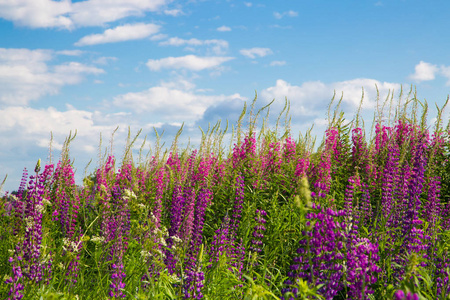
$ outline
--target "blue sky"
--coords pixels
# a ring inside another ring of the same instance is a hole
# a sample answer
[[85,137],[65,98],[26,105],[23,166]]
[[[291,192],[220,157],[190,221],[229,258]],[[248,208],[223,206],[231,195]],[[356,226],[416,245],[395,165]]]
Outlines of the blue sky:
[[229,1],[123,0],[91,0],[79,1],[23,0],[19,1],[0,1],[0,162],[0,177],[9,176],[4,189],[11,191],[18,188],[23,167],[32,170],[38,158],[47,159],[51,131],[54,136],[55,159],[68,133],[76,129],[78,134],[71,147],[79,180],[83,174],[84,167],[91,158],[96,166],[100,132],[106,147],[114,129],[119,126],[115,139],[116,156],[120,157],[129,126],[133,134],[142,128],[142,138],[147,134],[150,148],[154,143],[153,127],[165,131],[168,140],[184,121],[186,126],[181,140],[198,141],[200,134],[198,126],[204,127],[219,120],[235,121],[246,101],[251,101],[257,91],[260,106],[274,99],[273,110],[282,109],[285,97],[291,102],[293,136],[315,124],[317,134],[323,133],[327,105],[335,92],[344,95],[343,108],[352,118],[365,88],[364,113],[370,123],[375,103],[377,85],[382,98],[392,91],[397,98],[401,87],[408,91],[411,85],[416,86],[419,100],[427,99],[432,109],[435,103],[442,105],[449,94],[450,74],[448,1],[411,1],[407,0],[363,1]]

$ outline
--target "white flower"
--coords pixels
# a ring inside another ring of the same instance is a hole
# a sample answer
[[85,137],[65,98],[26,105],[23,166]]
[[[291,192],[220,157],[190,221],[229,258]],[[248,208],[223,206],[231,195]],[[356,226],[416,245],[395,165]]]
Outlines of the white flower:
[[34,224],[34,220],[32,216],[30,216],[25,219],[26,229],[25,229],[27,232],[31,230],[33,228]]
[[130,200],[131,199],[137,199],[137,197],[133,191],[129,189],[125,189],[124,192],[124,199]]
[[45,205],[51,205],[52,204],[47,198],[43,198],[42,203]]
[[150,252],[145,250],[143,250],[140,252],[142,257],[145,258],[147,258],[151,256]]
[[43,213],[45,212],[45,207],[43,206],[44,205],[38,204],[36,206],[36,211],[42,214]]
[[92,236],[91,239],[92,242],[96,243],[100,243],[104,242],[105,238],[103,237],[96,236]]
[[71,243],[71,247],[73,250],[73,252],[78,252],[80,249],[79,248],[81,244],[81,242],[75,243],[77,242],[72,241]]
[[182,242],[182,240],[177,236],[172,236],[172,240],[176,243],[178,244]]
[[174,283],[180,282],[180,278],[179,278],[175,275],[174,274],[170,274],[169,276],[172,280],[174,282],[176,282]]

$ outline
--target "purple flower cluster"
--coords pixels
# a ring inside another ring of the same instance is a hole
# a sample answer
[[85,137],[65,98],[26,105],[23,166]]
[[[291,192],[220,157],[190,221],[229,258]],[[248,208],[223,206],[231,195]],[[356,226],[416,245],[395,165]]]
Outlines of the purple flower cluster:
[[[318,292],[327,299],[331,299],[343,288],[342,279],[344,272],[343,264],[345,249],[345,223],[335,220],[335,218],[344,216],[346,212],[342,211],[336,212],[330,208],[325,209],[313,203],[312,208],[315,211],[306,215],[307,221],[306,226],[310,227],[310,230],[303,232],[304,239],[300,241],[300,247],[296,252],[300,255],[293,258],[294,262],[288,275],[290,278],[284,283],[289,286],[294,284],[297,278],[301,278],[306,279],[308,283],[315,285],[323,284]],[[283,290],[283,293],[290,291],[296,296],[296,290],[291,290],[288,288]]]
[[290,266],[291,271],[287,273],[290,278],[285,283],[288,287],[283,290],[283,294],[290,292],[296,297],[298,291],[295,285],[297,278],[303,278],[312,286],[322,285],[318,291],[326,299],[331,299],[347,285],[347,296],[351,299],[367,299],[367,295],[374,292],[369,287],[377,281],[376,273],[380,272],[380,268],[375,264],[379,261],[378,252],[378,246],[371,243],[367,238],[357,238],[357,222],[353,217],[352,202],[353,196],[354,182],[351,178],[347,193],[346,209],[341,211],[335,211],[330,208],[326,209],[313,203],[312,206],[313,212],[306,214],[306,226],[310,228],[302,234],[307,238],[300,241],[300,246],[297,251],[299,255],[294,258],[294,264]]
[[375,264],[379,261],[378,250],[378,246],[373,244],[367,238],[359,238],[354,240],[353,240],[350,248],[347,253],[347,270],[346,279],[348,283],[348,297],[351,299],[368,299],[366,295],[373,294],[373,290],[369,287],[377,281],[376,273],[378,273],[382,270]]
[[268,214],[263,210],[256,209],[256,215],[255,220],[257,224],[254,228],[253,235],[251,242],[252,245],[250,246],[249,250],[259,253],[262,251],[263,243],[264,231],[266,231],[266,229],[264,225],[267,221],[263,218]]
[[24,289],[24,285],[21,283],[21,279],[23,276],[22,271],[20,265],[19,265],[22,258],[21,256],[17,256],[16,259],[17,260],[14,264],[14,258],[12,257],[9,258],[9,261],[12,265],[12,270],[13,274],[12,278],[8,278],[5,282],[7,284],[12,284],[12,285],[9,292],[8,293],[9,296],[12,296],[7,300],[19,300],[23,298],[23,296],[20,292]]
[[108,294],[110,297],[115,298],[124,298],[127,296],[123,293],[123,289],[124,289],[126,285],[123,281],[126,276],[125,272],[123,271],[124,267],[122,263],[118,264],[117,266],[114,262],[111,266],[111,279],[110,290]]
[[112,190],[112,196],[109,203],[109,210],[104,215],[104,224],[107,225],[103,228],[104,244],[107,248],[105,261],[110,264],[111,282],[109,293],[110,297],[119,298],[123,298],[126,296],[122,291],[126,285],[122,282],[126,275],[125,275],[123,263],[123,257],[128,245],[127,241],[130,228],[130,217],[128,207],[128,198],[122,196],[122,189],[115,185]]
[[419,300],[419,296],[417,294],[409,292],[406,295],[405,292],[403,290],[399,290],[395,292],[394,295],[393,299],[396,300]]
[[13,257],[10,257],[9,261],[12,265],[13,276],[5,282],[12,285],[9,294],[14,299],[20,299],[23,297],[20,292],[24,288],[22,280],[26,280],[33,284],[39,284],[44,278],[44,273],[47,272],[47,281],[50,281],[51,265],[51,259],[45,260],[41,252],[42,232],[42,219],[45,208],[42,202],[45,191],[45,185],[51,176],[53,169],[52,165],[46,166],[43,172],[39,175],[40,169],[40,159],[35,169],[36,175],[31,175],[28,183],[22,222],[24,226],[25,235],[23,241],[15,247]]
[[201,245],[202,245],[202,239],[204,220],[204,216],[206,208],[212,197],[212,192],[206,188],[199,191],[194,219],[194,223],[192,239],[190,241],[190,246],[188,254],[188,259],[186,268],[187,278],[185,284],[185,288],[184,297],[187,298],[199,299],[203,298],[203,294],[200,292],[203,286],[204,274],[201,270],[201,261],[198,261],[198,257]]
[[185,203],[185,199],[183,195],[183,187],[178,185],[174,187],[172,197],[172,201],[170,211],[170,227],[168,231],[169,235],[166,242],[167,244],[167,248],[165,252],[165,264],[168,268],[169,274],[174,274],[176,266],[177,260],[173,253],[170,249],[174,243],[174,237],[179,238],[179,233],[183,218],[183,211]]
[[329,192],[331,188],[332,178],[332,161],[335,160],[338,155],[338,149],[337,147],[339,139],[339,131],[335,128],[331,128],[326,131],[326,135],[325,148],[322,153],[319,163],[312,168],[312,178],[314,178],[312,186],[313,186],[314,190],[312,193],[312,197],[317,197],[324,198]]

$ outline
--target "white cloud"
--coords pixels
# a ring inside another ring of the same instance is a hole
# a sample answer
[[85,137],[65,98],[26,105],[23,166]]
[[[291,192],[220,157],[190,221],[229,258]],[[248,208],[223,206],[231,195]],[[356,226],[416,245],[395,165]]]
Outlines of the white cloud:
[[109,61],[116,61],[117,59],[117,57],[101,57],[97,59],[92,62],[98,64],[103,65],[108,65],[109,63]]
[[[123,149],[123,143],[126,139],[127,125],[134,125],[129,123],[130,116],[106,115],[97,111],[90,111],[78,110],[69,106],[64,112],[51,107],[43,109],[36,109],[28,107],[11,106],[0,110],[0,135],[4,138],[0,139],[0,171],[8,173],[7,189],[12,190],[18,188],[20,182],[21,170],[25,167],[32,167],[38,158],[42,158],[44,164],[47,160],[48,149],[50,138],[50,133],[53,132],[53,160],[59,160],[59,152],[68,134],[77,132],[76,140],[70,144],[70,155],[76,159],[75,167],[79,167],[76,176],[76,182],[80,184],[84,168],[90,159],[94,159],[94,167],[97,147],[99,143],[99,134],[102,133],[103,139],[108,139],[116,126],[120,126],[116,135],[115,146],[120,145],[118,149]],[[132,132],[136,132],[136,127],[131,127]],[[104,148],[106,143],[102,143]]]
[[160,28],[158,25],[152,24],[136,23],[138,24],[128,24],[121,26],[116,27],[112,29],[108,29],[101,34],[94,34],[83,37],[79,41],[74,44],[77,46],[82,46],[99,44],[119,42],[130,40],[142,39],[147,37],[158,32]]
[[250,2],[244,2],[244,5],[248,7],[251,7],[253,4]]
[[[30,0],[10,1],[4,0],[0,2],[0,18],[14,22],[16,25],[34,28],[52,28],[71,29],[82,26],[100,26],[131,16],[142,16],[146,12],[156,12],[164,9],[171,0],[89,0],[77,2],[73,2],[69,0],[53,1],[55,0]],[[167,12],[174,14],[176,10],[170,10]]]
[[201,57],[193,55],[186,55],[188,56],[176,57],[170,57],[164,58],[157,60],[150,59],[146,64],[149,69],[153,71],[158,71],[165,68],[168,69],[187,69],[197,71],[214,68],[219,66],[223,63],[233,59],[233,57],[223,57],[215,56],[205,57]]
[[80,83],[83,79],[85,74],[102,74],[104,70],[76,62],[68,62],[60,65],[50,66],[47,63],[53,59],[53,52],[46,50],[8,49],[0,48],[0,103],[20,105],[27,104],[30,100],[34,100],[49,94],[56,94],[62,86]]
[[167,3],[171,2],[171,0],[113,0],[115,1],[107,0],[90,0],[73,3],[72,5],[73,11],[72,9],[71,17],[75,24],[82,26],[99,26],[131,16],[143,16],[145,12],[154,12],[159,11],[164,8]]
[[180,88],[176,88],[171,84],[163,84],[163,85],[150,88],[144,91],[135,93],[129,93],[118,96],[114,98],[114,104],[119,107],[127,108],[139,113],[149,113],[154,117],[156,121],[171,122],[175,120],[193,122],[201,118],[203,114],[209,106],[218,104],[223,101],[234,99],[245,99],[238,94],[228,95],[209,95],[195,94],[192,90],[192,85],[185,86],[190,90],[184,90],[182,85],[175,84]]
[[56,54],[70,56],[80,56],[85,52],[81,50],[60,50],[62,51],[57,51]]
[[[382,82],[372,79],[360,78],[346,81],[335,82],[327,84],[320,81],[306,82],[299,86],[293,85],[281,79],[277,80],[275,86],[270,87],[265,89],[260,93],[262,98],[267,102],[273,99],[283,99],[286,97],[291,103],[291,109],[292,117],[302,117],[315,118],[324,115],[324,110],[328,105],[333,94],[336,90],[336,97],[339,99],[343,91],[343,105],[347,112],[351,114],[355,112],[360,103],[363,87],[365,96],[363,103],[363,107],[367,109],[371,109],[375,107],[376,93],[376,85],[380,93],[380,99],[384,99],[390,90],[391,92],[400,90],[401,85],[397,83]],[[276,102],[279,107],[285,103]]]
[[255,48],[246,49],[242,49],[241,48],[240,53],[245,56],[253,59],[257,57],[255,56],[263,57],[265,56],[273,53],[271,49],[269,48],[263,48],[253,47]]
[[[77,110],[72,109],[64,112],[58,111],[52,107],[45,109],[37,109],[26,107],[10,106],[0,111],[0,116],[3,121],[0,124],[0,133],[14,129],[19,130],[25,134],[36,134],[48,136],[51,131],[55,134],[60,134],[65,135],[74,130],[77,129],[81,135],[87,135],[93,129],[94,125],[93,117],[94,113],[92,112]],[[96,129],[104,129],[102,126]],[[29,124],[33,124],[33,126],[29,126]]]
[[[189,40],[178,38],[179,37],[174,37],[159,43],[159,45],[164,46],[206,46],[210,47],[211,52],[217,55],[222,55],[226,53],[229,45],[227,41],[223,40],[214,39],[210,40],[200,40],[195,38],[187,39]],[[194,48],[190,49],[194,51]]]
[[164,14],[168,15],[173,16],[175,17],[183,14],[182,10],[178,9],[173,9],[171,10],[164,10]]
[[152,41],[157,41],[167,38],[167,34],[163,34],[159,33],[161,34],[152,35],[149,39]]
[[216,30],[220,32],[226,32],[231,31],[231,28],[227,26],[221,26],[220,28],[219,26]]
[[21,1],[0,1],[0,17],[13,22],[18,25],[36,28],[54,28],[52,27],[70,29],[74,26],[73,22],[68,15],[72,10],[72,6],[70,1],[33,0],[23,0]]
[[425,81],[433,80],[435,79],[435,75],[439,70],[439,68],[435,65],[421,61],[420,62],[420,63],[415,66],[415,73],[410,75],[409,78],[418,82]]
[[270,64],[270,66],[282,66],[286,64],[286,61],[272,61]]
[[297,12],[290,10],[285,12],[280,13],[278,12],[274,12],[273,14],[276,19],[280,19],[286,16],[291,17],[296,17],[298,16],[298,12]]
[[440,67],[440,71],[442,75],[443,76],[447,78],[447,80],[446,85],[449,86],[450,84],[450,66],[442,66]]

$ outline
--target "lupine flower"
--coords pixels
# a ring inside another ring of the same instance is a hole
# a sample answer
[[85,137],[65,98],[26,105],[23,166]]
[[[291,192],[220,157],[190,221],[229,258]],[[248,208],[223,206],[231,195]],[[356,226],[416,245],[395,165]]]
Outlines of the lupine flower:
[[190,242],[190,246],[188,254],[188,259],[186,269],[187,277],[185,284],[185,298],[201,299],[203,295],[200,290],[203,286],[204,276],[203,270],[201,272],[202,262],[197,260],[202,242],[202,237],[205,211],[208,204],[211,200],[212,194],[208,189],[203,189],[198,193],[197,206],[195,213],[194,221],[193,236]]
[[417,294],[409,292],[406,295],[405,292],[403,290],[399,290],[394,293],[394,300],[419,300],[419,296]]
[[267,221],[263,218],[268,215],[267,214],[264,210],[260,210],[256,209],[256,215],[255,220],[257,225],[254,227],[253,236],[249,250],[259,253],[262,251],[264,232],[266,229],[264,225]]
[[312,227],[311,230],[303,233],[306,238],[300,242],[300,247],[297,251],[299,256],[294,257],[294,262],[288,275],[290,279],[284,283],[290,286],[298,278],[306,279],[308,283],[319,284],[324,284],[318,291],[327,299],[331,299],[343,288],[342,277],[344,274],[343,266],[345,241],[345,224],[339,222],[334,218],[345,216],[345,211],[335,211],[329,208],[327,209],[313,203],[312,207],[314,211],[306,215],[307,220],[306,226]]

